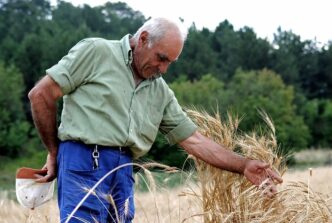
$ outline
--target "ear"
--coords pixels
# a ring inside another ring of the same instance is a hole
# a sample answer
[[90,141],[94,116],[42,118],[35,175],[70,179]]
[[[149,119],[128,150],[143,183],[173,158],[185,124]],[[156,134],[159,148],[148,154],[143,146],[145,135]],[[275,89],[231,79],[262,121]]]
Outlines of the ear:
[[139,44],[142,44],[142,46],[147,45],[149,41],[149,33],[147,31],[143,31],[140,35],[139,40]]

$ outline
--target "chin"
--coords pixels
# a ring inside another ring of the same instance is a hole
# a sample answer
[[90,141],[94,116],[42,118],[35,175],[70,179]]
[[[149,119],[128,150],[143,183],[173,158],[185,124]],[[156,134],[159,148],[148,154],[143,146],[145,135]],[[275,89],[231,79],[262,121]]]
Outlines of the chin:
[[145,79],[149,79],[159,74],[155,72],[151,73],[143,73],[143,75],[142,75]]

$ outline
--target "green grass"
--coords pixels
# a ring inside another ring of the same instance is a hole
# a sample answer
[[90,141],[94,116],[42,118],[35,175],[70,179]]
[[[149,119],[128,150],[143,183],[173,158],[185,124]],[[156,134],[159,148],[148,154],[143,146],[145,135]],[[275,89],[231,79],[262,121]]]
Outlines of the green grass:
[[[157,190],[161,188],[174,188],[183,185],[188,178],[189,173],[187,172],[182,172],[182,171],[174,173],[168,173],[157,171],[151,171],[151,173],[155,182],[154,182]],[[147,176],[142,172],[137,172],[135,178],[136,182],[135,183],[135,187],[137,191],[145,192],[148,191],[148,186],[150,186],[150,184]],[[190,180],[193,180],[193,177],[190,177]]]
[[[24,166],[34,168],[40,168],[44,165],[46,158],[47,150],[37,151],[31,152],[27,155],[18,159],[12,159],[5,157],[0,157],[0,190],[15,190],[15,174],[17,169]],[[314,167],[328,165],[332,165],[332,149],[314,149],[312,150],[305,150],[294,154],[295,164],[291,169],[306,169],[310,167]],[[173,188],[181,185],[187,180],[188,176],[188,172],[166,173],[158,171],[152,171],[153,177],[158,188],[162,187],[165,188]],[[148,181],[147,177],[141,171],[136,174],[136,190],[141,191],[147,191],[148,189],[147,185]]]
[[5,157],[0,157],[0,190],[11,190],[15,188],[15,178],[16,170],[20,167],[41,168],[42,168],[46,160],[46,156],[47,152],[45,151],[34,151],[23,157],[16,159],[12,159]]

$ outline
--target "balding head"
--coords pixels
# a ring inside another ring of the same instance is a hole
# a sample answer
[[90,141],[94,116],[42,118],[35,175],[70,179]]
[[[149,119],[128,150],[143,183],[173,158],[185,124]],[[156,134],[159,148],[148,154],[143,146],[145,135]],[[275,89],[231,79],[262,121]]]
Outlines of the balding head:
[[166,72],[169,66],[172,62],[176,61],[181,53],[187,35],[187,31],[175,22],[164,18],[154,18],[143,24],[130,40],[130,45],[132,49],[133,57],[132,67],[136,78],[146,79],[157,76]]
[[149,35],[149,47],[150,47],[156,42],[167,36],[169,36],[169,34],[176,35],[178,36],[180,40],[184,43],[186,39],[188,33],[186,28],[181,23],[164,18],[152,18],[144,23],[133,36],[132,38],[137,45],[137,43],[139,38],[142,32],[146,31]]

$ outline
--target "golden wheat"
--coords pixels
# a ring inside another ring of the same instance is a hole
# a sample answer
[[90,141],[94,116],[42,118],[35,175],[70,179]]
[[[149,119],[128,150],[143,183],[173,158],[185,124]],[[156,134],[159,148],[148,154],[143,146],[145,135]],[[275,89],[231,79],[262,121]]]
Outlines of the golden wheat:
[[[331,168],[313,169],[313,177],[306,172],[288,172],[283,157],[280,156],[273,123],[265,113],[260,112],[269,128],[269,132],[261,133],[254,132],[247,134],[237,131],[240,120],[229,115],[226,120],[222,120],[220,115],[211,116],[205,112],[187,110],[190,116],[198,126],[200,132],[226,147],[251,159],[258,159],[267,162],[277,172],[285,178],[285,184],[279,187],[279,192],[274,198],[270,199],[263,195],[265,191],[254,186],[241,175],[221,170],[211,166],[202,161],[190,156],[195,162],[196,172],[182,173],[185,182],[182,187],[170,190],[165,188],[154,180],[154,176],[148,169],[152,167],[162,168],[168,174],[179,171],[175,168],[171,168],[165,165],[156,163],[132,164],[141,167],[142,171],[135,175],[136,183],[142,182],[147,185],[149,192],[144,193],[138,192],[135,197],[136,215],[134,222],[141,223],[161,223],[186,222],[213,223],[217,222],[254,223],[275,222],[284,223],[288,222],[303,223],[315,222],[320,223],[332,222],[332,215],[331,182],[330,178]],[[19,223],[23,222],[30,223],[59,222],[59,212],[54,200],[34,210],[28,210],[21,207],[15,202],[7,198],[7,194],[0,194],[0,222],[7,223]],[[81,188],[93,196],[98,196],[92,188]],[[115,205],[112,197],[106,196],[111,205]],[[144,173],[146,177],[139,177]],[[168,178],[166,176],[164,180],[166,182]]]
[[[284,186],[281,190],[274,198],[270,199],[263,195],[264,193],[240,175],[218,169],[200,160],[194,158],[199,179],[199,186],[201,189],[201,196],[194,196],[202,201],[203,210],[201,212],[204,217],[204,223],[227,222],[239,223],[246,222],[300,222],[304,223],[319,222],[332,222],[331,207],[328,203],[329,198],[325,195],[312,191],[308,185],[302,182],[293,182]],[[261,160],[269,163],[272,168],[282,176],[286,172],[285,159],[277,154],[279,150],[275,134],[275,129],[271,120],[266,113],[261,112],[262,117],[269,128],[268,132],[258,134],[254,132],[250,134],[240,134],[237,130],[239,123],[239,119],[228,116],[228,121],[222,121],[218,113],[213,117],[205,112],[200,112],[192,110],[186,111],[198,126],[200,132],[204,135],[225,146],[229,149],[240,153],[247,158]]]

